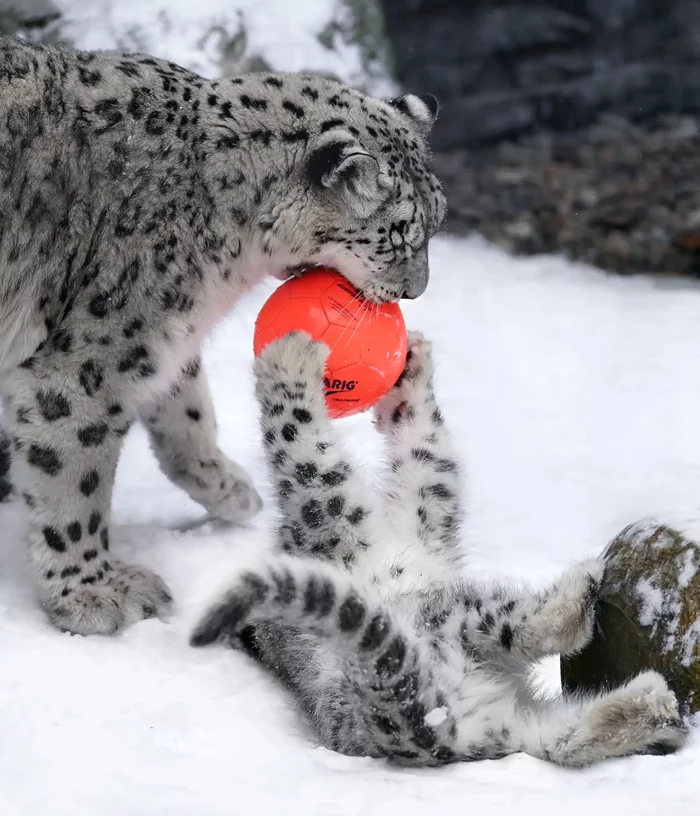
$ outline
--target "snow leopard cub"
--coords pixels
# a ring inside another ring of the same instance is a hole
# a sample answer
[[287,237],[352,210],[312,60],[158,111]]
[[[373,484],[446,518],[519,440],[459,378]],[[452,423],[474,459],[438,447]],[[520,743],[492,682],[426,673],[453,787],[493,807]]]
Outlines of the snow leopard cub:
[[408,360],[399,382],[375,409],[376,425],[385,438],[391,462],[380,510],[345,453],[326,414],[321,384],[327,349],[302,333],[293,333],[269,346],[256,362],[256,388],[269,467],[275,479],[282,519],[278,534],[281,552],[266,563],[243,570],[229,591],[207,612],[192,634],[191,643],[198,647],[222,639],[251,653],[292,691],[323,746],[345,754],[382,757],[401,763],[422,766],[500,757],[520,751],[565,766],[583,766],[612,756],[676,751],[687,739],[675,697],[660,674],[644,672],[620,688],[597,696],[541,702],[527,688],[528,669],[542,656],[579,651],[590,639],[604,563],[598,559],[573,566],[549,590],[534,592],[473,583],[465,575],[458,534],[461,512],[460,472],[434,392],[430,346],[418,333],[410,334]]

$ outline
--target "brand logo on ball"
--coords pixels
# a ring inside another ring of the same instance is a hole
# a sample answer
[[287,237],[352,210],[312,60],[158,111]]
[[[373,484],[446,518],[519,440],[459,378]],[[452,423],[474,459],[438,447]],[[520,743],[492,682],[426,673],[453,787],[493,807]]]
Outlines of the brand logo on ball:
[[324,378],[324,387],[326,396],[339,393],[351,391],[356,387],[358,380],[345,380]]

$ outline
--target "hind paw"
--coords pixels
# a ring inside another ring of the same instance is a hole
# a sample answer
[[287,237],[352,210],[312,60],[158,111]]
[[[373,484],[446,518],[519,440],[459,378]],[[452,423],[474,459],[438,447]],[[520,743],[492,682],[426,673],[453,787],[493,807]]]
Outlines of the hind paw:
[[615,710],[613,714],[618,721],[622,734],[626,733],[629,737],[631,751],[635,753],[645,753],[668,754],[679,750],[687,741],[689,730],[682,720],[676,696],[669,688],[665,678],[655,671],[646,671],[629,681],[618,693],[613,703]]

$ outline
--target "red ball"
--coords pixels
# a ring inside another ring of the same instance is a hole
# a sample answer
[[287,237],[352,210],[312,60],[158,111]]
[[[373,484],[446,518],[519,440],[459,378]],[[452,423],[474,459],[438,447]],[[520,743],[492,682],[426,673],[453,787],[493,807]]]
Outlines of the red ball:
[[301,278],[292,278],[281,284],[264,304],[256,320],[254,336],[254,352],[257,357],[267,344],[295,330],[302,330],[331,348],[324,379],[324,391],[329,415],[333,418],[345,417],[365,411],[376,403],[391,390],[404,368],[407,354],[407,333],[402,313],[397,303],[375,304],[362,297],[357,289],[337,272],[325,268],[309,270]]

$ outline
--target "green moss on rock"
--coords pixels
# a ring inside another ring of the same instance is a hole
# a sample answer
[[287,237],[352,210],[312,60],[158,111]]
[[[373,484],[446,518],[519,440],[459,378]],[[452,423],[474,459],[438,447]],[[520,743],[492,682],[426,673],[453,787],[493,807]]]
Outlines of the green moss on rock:
[[579,655],[562,658],[561,673],[564,692],[595,691],[617,686],[644,670],[655,669],[664,675],[686,712],[700,711],[700,545],[670,527],[652,522],[643,522],[628,526],[608,546],[604,554],[607,570],[601,589],[595,634],[590,644]]

